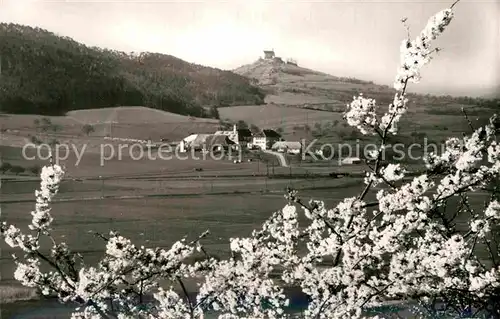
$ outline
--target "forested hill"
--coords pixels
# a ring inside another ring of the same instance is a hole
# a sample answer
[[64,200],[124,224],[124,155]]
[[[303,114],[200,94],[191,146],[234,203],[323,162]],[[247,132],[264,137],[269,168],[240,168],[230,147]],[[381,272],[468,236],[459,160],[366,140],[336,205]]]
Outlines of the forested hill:
[[193,64],[169,55],[150,53],[131,55],[121,52],[86,46],[67,37],[62,37],[46,30],[21,25],[0,23],[0,111],[7,113],[27,113],[51,115],[63,114],[69,110],[108,107],[123,105],[146,106],[180,114],[204,117],[210,117],[216,115],[208,106],[262,104],[264,97],[263,91],[251,84],[249,79],[231,72]]

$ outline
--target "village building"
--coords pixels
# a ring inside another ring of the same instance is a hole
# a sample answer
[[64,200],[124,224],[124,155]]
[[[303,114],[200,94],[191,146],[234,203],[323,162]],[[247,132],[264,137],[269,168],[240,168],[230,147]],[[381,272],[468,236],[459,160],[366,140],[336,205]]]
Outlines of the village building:
[[205,141],[204,148],[202,148],[206,151],[213,152],[220,152],[229,150],[231,148],[237,144],[228,137],[229,136],[223,135],[218,135],[214,134],[207,137]]
[[361,159],[358,157],[348,157],[341,160],[341,165],[350,165],[357,164],[361,163]]
[[285,153],[294,154],[300,154],[301,150],[302,150],[302,146],[301,142],[295,141],[277,141],[272,145],[271,149],[274,151]]
[[227,150],[237,144],[227,135],[221,134],[196,134],[196,138],[192,140],[188,143],[185,143],[185,149],[191,149],[197,151],[206,151],[210,152],[215,151],[220,151]]
[[[184,139],[186,149],[191,149],[196,151],[200,151],[204,149],[203,148],[206,142],[206,140],[211,134],[194,134],[192,135],[191,135]],[[194,135],[194,139],[193,136],[193,135]]]
[[269,129],[265,129],[260,132],[255,134],[254,135],[252,141],[252,146],[263,150],[270,149],[273,144],[278,141],[281,140],[281,135],[277,132],[273,130]]
[[252,138],[253,136],[252,132],[248,129],[237,129],[237,125],[233,125],[233,130],[229,131],[223,131],[221,130],[214,133],[216,135],[223,135],[228,136],[228,138],[236,144],[240,145],[242,147],[247,147],[248,144],[252,142]]
[[228,138],[236,144],[238,144],[238,133],[237,126],[235,125],[233,125],[233,129],[228,131],[220,130],[215,132],[214,135],[223,135],[228,136]]
[[238,143],[236,143],[242,146],[243,147],[247,147],[249,143],[250,145],[252,142],[253,136],[252,132],[248,129],[238,129],[237,132],[237,139]]

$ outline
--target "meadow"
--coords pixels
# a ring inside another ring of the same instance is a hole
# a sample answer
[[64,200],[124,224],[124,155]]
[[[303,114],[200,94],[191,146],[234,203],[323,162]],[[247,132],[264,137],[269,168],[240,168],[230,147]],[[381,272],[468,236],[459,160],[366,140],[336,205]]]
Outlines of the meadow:
[[[28,138],[35,136],[40,138],[61,140],[68,139],[73,139],[77,141],[83,141],[90,140],[96,142],[107,136],[158,141],[165,139],[169,141],[177,141],[193,133],[209,133],[215,131],[218,127],[219,120],[185,116],[169,112],[143,107],[132,107],[117,107],[97,109],[71,111],[62,116],[51,116],[6,114],[0,115],[0,127],[4,136],[20,136]],[[90,132],[85,130],[86,125],[92,127]]]
[[[279,167],[273,156],[244,152],[241,164],[235,164],[230,160],[148,160],[134,160],[127,152],[120,158],[115,156],[101,165],[100,148],[104,143],[116,146],[121,142],[107,140],[106,136],[126,138],[175,141],[191,133],[212,132],[218,128],[218,121],[194,118],[138,107],[122,107],[107,109],[73,111],[62,117],[46,117],[30,115],[2,115],[0,121],[2,130],[0,152],[2,161],[26,167],[47,164],[43,159],[27,160],[22,156],[21,147],[35,136],[39,139],[88,147],[77,166],[77,157],[72,153],[60,163],[66,168],[67,173],[52,211],[56,219],[54,233],[57,239],[67,242],[72,249],[82,254],[90,265],[103,256],[104,243],[94,233],[106,233],[113,229],[128,237],[137,245],[167,247],[184,236],[194,238],[208,229],[212,233],[202,242],[212,254],[222,257],[227,256],[229,238],[248,235],[276,210],[285,205],[284,192],[287,187],[299,189],[299,194],[306,202],[311,198],[324,200],[330,208],[343,198],[360,194],[362,183],[360,176],[369,168],[365,165],[339,166],[336,161],[324,162],[302,161],[293,156],[287,156],[291,167]],[[240,120],[265,128],[282,128],[284,137],[289,140],[318,138],[327,143],[354,143],[359,136],[352,134],[352,129],[343,123],[342,113],[271,104],[270,105],[225,107],[219,109],[221,118],[236,122]],[[1,199],[2,219],[26,229],[34,203],[33,194],[39,183],[38,177],[27,172],[15,175],[8,172],[2,176]],[[404,122],[403,139],[405,143],[421,141],[423,136],[412,132],[426,132],[428,138],[437,141],[449,136],[457,136],[470,129],[462,113],[453,108],[438,116],[421,108],[411,110],[410,120]],[[2,303],[37,298],[37,294],[30,290],[22,289],[13,278],[12,250],[2,242],[0,259]],[[482,193],[473,197],[472,205],[478,207],[486,200]],[[484,114],[471,116],[475,123],[482,123],[491,110],[485,110]],[[331,172],[348,173],[352,176],[333,180],[328,176]],[[87,135],[83,130],[88,123],[95,130]],[[35,156],[34,150],[28,150],[27,156]],[[366,200],[374,200],[373,193]]]

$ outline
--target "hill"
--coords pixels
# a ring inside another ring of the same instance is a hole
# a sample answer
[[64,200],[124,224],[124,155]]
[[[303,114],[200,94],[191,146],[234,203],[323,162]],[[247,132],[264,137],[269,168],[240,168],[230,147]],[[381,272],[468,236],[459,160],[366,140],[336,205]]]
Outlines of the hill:
[[[304,138],[308,140],[318,139],[322,142],[333,143],[357,143],[357,139],[366,142],[374,141],[374,139],[361,135],[343,120],[346,105],[352,101],[353,97],[361,93],[370,98],[374,98],[379,106],[379,113],[383,113],[392,101],[396,91],[388,86],[353,78],[338,77],[285,62],[279,58],[265,59],[260,58],[253,63],[239,67],[234,72],[247,77],[262,88],[267,94],[265,100],[268,104],[264,106],[255,105],[221,108],[219,112],[222,119],[228,121],[244,120],[248,125],[255,125],[262,128],[273,128],[281,131],[286,139],[297,140]],[[459,136],[470,129],[462,111],[464,109],[476,127],[485,124],[490,116],[500,109],[500,99],[489,99],[464,97],[436,96],[408,93],[409,103],[408,115],[401,121],[402,133],[391,141],[410,144],[421,140],[425,135],[429,141],[438,142],[449,136]]]
[[86,46],[67,37],[62,37],[43,29],[15,24],[0,23],[0,30],[0,106],[2,111],[7,113],[61,115],[70,110],[96,108],[126,105],[140,105],[186,115],[201,117],[218,117],[212,106],[256,104],[263,103],[264,93],[246,78],[231,72],[189,63],[169,55],[153,53],[128,54],[121,52]]
[[[365,81],[355,78],[339,77],[312,70],[293,64],[283,62],[280,58],[268,59],[261,58],[253,63],[241,66],[233,71],[250,79],[261,87],[267,94],[265,98],[265,103],[339,112],[343,112],[347,103],[351,102],[354,95],[361,93],[368,97],[376,99],[377,104],[385,106],[392,102],[394,95],[396,91],[387,85],[379,85],[369,81]],[[408,93],[409,99],[417,105],[437,109],[444,108],[453,105],[485,107],[491,109],[498,108],[500,99],[492,100],[477,98],[464,97],[436,96]],[[425,108],[418,111],[425,111]]]

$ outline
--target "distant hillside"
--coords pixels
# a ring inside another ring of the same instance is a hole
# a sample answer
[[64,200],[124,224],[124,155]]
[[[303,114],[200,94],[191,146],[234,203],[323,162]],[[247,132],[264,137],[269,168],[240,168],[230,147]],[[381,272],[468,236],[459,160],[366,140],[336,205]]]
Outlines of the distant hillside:
[[88,47],[67,37],[61,37],[43,29],[13,24],[0,23],[0,107],[2,112],[13,113],[59,115],[71,110],[107,107],[126,105],[140,105],[186,115],[202,117],[216,117],[216,112],[209,106],[257,104],[263,103],[264,93],[258,88],[252,85],[248,79],[235,73],[189,63],[173,56],[153,53],[143,53],[134,55],[92,47]]
[[[269,59],[260,58],[253,63],[239,67],[233,72],[247,77],[260,86],[267,94],[265,99],[266,103],[338,112],[344,111],[346,104],[352,101],[353,96],[362,93],[366,96],[375,99],[379,105],[385,106],[392,102],[394,95],[396,91],[387,85],[378,85],[372,82],[353,78],[339,77],[308,69],[297,65],[286,63],[279,58]],[[451,104],[456,105],[470,105],[498,109],[500,100],[490,100],[478,98],[424,95],[418,94],[408,94],[413,102],[420,108],[436,108],[445,107]]]

